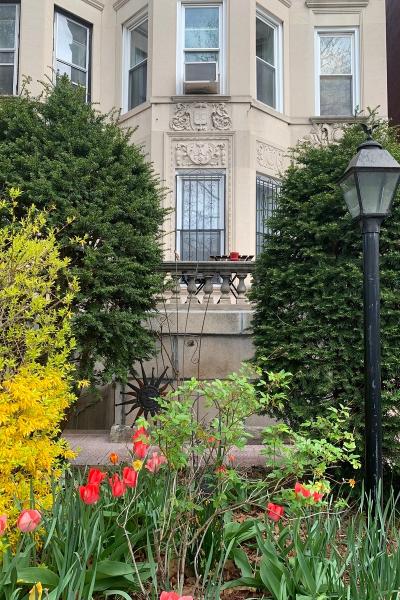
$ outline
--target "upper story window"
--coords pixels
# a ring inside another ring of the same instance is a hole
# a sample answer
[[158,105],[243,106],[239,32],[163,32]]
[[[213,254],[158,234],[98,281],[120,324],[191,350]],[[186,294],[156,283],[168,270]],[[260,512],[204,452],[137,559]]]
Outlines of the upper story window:
[[358,30],[318,30],[316,36],[316,69],[317,73],[316,90],[316,106],[317,114],[324,116],[352,116],[359,104],[358,60]]
[[224,67],[223,36],[223,4],[182,4],[181,29],[181,38],[178,69],[179,77],[179,92],[187,94],[214,94],[223,93]]
[[147,80],[148,58],[148,20],[147,18],[126,29],[126,47],[125,51],[126,57],[125,94],[125,109],[130,110],[147,101]]
[[54,37],[55,59],[55,69],[58,74],[66,74],[74,85],[80,85],[85,87],[87,99],[89,95],[90,75],[90,27],[75,17],[71,17],[61,12],[55,11],[55,33]]
[[267,105],[279,111],[282,111],[282,53],[281,42],[282,36],[281,32],[282,28],[281,24],[258,12],[256,23],[256,53],[257,75],[257,99]]
[[19,37],[19,4],[15,3],[8,3],[6,4],[0,4],[0,95],[15,95],[17,90],[18,45]]

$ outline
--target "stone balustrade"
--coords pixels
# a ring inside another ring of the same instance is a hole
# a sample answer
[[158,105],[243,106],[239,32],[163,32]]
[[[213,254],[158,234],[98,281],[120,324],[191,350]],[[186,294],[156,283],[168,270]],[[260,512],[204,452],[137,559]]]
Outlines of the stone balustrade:
[[254,271],[255,261],[237,260],[239,261],[222,260],[218,261],[201,261],[197,262],[187,261],[168,261],[163,263],[161,269],[165,273],[166,291],[163,301],[170,305],[177,305],[190,303],[212,305],[238,305],[249,304],[247,293],[251,284],[251,276]]

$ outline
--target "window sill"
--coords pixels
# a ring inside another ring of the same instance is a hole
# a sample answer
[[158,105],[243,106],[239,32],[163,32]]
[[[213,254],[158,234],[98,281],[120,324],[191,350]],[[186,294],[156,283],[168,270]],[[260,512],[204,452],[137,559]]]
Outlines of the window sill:
[[196,102],[196,103],[204,101],[223,102],[228,102],[231,100],[231,96],[227,95],[213,94],[187,94],[185,95],[181,95],[171,96],[172,101],[178,103],[183,103]]
[[366,117],[344,116],[312,116],[309,121],[313,124],[336,123],[353,123],[364,122],[368,119]]
[[118,120],[120,124],[121,123],[145,111],[151,107],[151,105],[150,101],[147,101],[130,110],[121,114]]
[[287,123],[290,123],[290,119],[287,117],[282,113],[270,107],[255,99],[254,98],[251,102],[251,106],[254,108],[258,109],[270,115],[271,116],[276,118]]

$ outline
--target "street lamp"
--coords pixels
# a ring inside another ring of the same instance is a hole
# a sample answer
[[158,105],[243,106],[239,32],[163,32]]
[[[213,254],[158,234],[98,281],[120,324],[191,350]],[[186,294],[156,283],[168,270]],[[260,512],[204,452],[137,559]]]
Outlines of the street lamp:
[[347,206],[352,217],[360,221],[363,238],[364,306],[365,398],[365,464],[366,490],[375,505],[383,472],[382,465],[381,387],[380,348],[380,296],[379,273],[379,235],[381,223],[390,213],[394,197],[400,181],[400,166],[390,153],[372,138],[372,129],[363,126],[368,139],[358,147],[358,152],[352,159],[339,183],[342,189]]

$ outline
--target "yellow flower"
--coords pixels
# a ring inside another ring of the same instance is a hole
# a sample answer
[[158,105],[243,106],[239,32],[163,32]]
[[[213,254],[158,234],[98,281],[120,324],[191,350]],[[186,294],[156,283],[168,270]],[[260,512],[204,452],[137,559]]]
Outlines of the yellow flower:
[[77,382],[78,388],[82,389],[90,386],[90,381],[88,380],[81,380]]
[[133,469],[137,472],[138,472],[142,469],[143,463],[143,461],[139,460],[135,460],[132,464]]
[[39,582],[33,586],[29,593],[29,600],[41,600],[43,591],[42,584]]
[[351,488],[354,488],[356,484],[356,481],[354,479],[350,479],[349,478],[348,483]]

